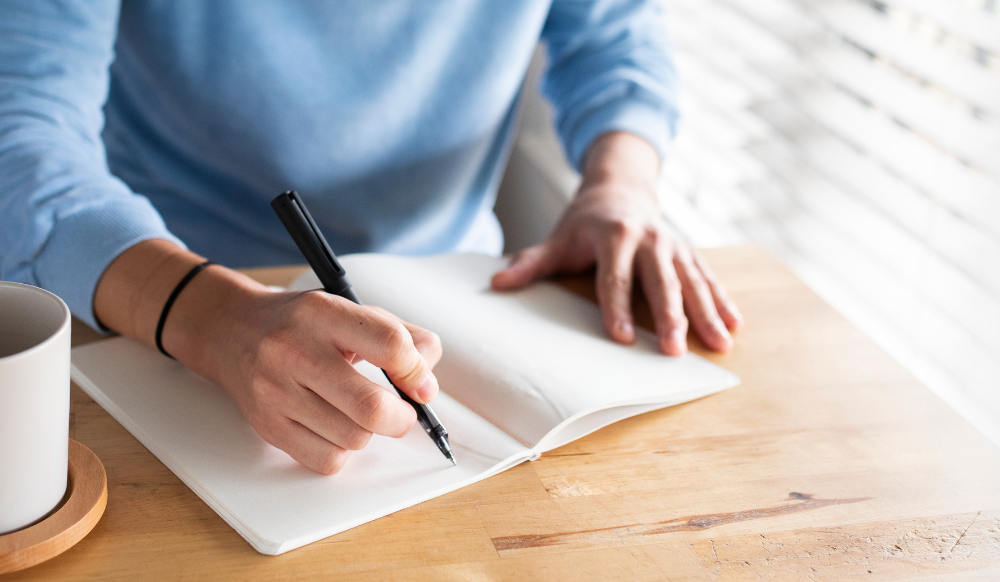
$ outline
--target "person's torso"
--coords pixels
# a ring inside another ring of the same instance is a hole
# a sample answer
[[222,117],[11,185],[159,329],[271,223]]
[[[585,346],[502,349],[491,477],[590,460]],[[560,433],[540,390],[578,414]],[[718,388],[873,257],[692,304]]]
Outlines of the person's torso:
[[512,107],[548,9],[548,2],[531,0],[261,1],[124,0],[106,114],[105,140],[112,170],[159,209],[170,228],[195,250],[236,266],[294,261],[296,251],[267,203],[282,190],[296,189],[303,195],[337,253],[370,250],[423,254],[455,249],[490,207],[512,128]]

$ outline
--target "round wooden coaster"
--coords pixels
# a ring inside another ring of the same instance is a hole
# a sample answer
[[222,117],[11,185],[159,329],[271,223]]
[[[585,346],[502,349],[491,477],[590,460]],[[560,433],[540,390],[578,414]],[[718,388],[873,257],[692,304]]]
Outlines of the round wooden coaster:
[[24,529],[0,536],[0,574],[21,570],[55,557],[73,546],[90,532],[103,515],[107,501],[107,481],[104,466],[92,451],[77,441],[69,439],[69,449],[68,494],[60,507],[42,521]]

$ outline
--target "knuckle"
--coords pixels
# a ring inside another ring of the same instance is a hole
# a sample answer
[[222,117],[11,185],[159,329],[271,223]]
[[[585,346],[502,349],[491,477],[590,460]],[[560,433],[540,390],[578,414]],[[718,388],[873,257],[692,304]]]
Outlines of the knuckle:
[[602,286],[610,290],[619,291],[626,291],[630,290],[632,283],[631,278],[623,273],[609,272],[602,277]]
[[639,225],[634,221],[626,218],[617,218],[610,221],[607,226],[609,235],[613,238],[619,240],[632,236],[640,229]]
[[249,416],[248,421],[261,438],[273,446],[280,448],[280,440],[281,428],[277,418],[270,414],[260,411],[256,411]]
[[426,330],[421,330],[420,335],[420,342],[432,351],[439,352],[442,350],[442,345],[440,337],[436,333]]
[[380,345],[388,357],[390,358],[412,347],[413,345],[413,338],[403,325],[397,321],[387,321],[383,329],[380,331],[378,340]]
[[281,399],[281,390],[272,382],[257,378],[251,383],[251,394],[253,401],[258,409],[262,411],[271,410],[275,408],[277,404]]
[[667,327],[669,331],[673,331],[678,330],[686,333],[689,325],[689,322],[686,316],[681,312],[679,313],[674,313],[668,314]]
[[331,475],[335,474],[341,470],[346,462],[350,454],[348,451],[331,446],[321,454],[318,462],[317,469],[321,474]]
[[318,290],[304,293],[300,296],[302,300],[300,307],[302,311],[308,311],[327,308],[331,302],[331,296]]
[[662,247],[666,241],[665,233],[654,225],[646,227],[644,234],[644,241],[647,246],[653,249],[658,249]]
[[373,433],[360,427],[355,427],[345,436],[344,448],[350,450],[361,450],[368,444],[373,434]]
[[311,291],[300,294],[291,306],[291,319],[296,322],[307,322],[311,320],[328,305],[327,298],[320,293]]
[[386,424],[390,416],[388,393],[379,387],[374,389],[358,403],[358,415],[368,427],[376,428],[381,427]]

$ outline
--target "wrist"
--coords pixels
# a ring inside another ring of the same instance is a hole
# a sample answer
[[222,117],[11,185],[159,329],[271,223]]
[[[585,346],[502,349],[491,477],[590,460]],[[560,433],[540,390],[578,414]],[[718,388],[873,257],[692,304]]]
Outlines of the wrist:
[[218,265],[210,265],[189,282],[177,298],[168,315],[162,334],[162,342],[165,350],[190,369],[221,386],[225,385],[224,379],[231,376],[233,370],[225,369],[229,365],[238,365],[247,349],[261,329],[261,310],[255,307],[272,294],[266,287],[238,272]]
[[659,178],[660,160],[657,150],[643,138],[625,131],[613,131],[599,135],[588,148],[583,169],[583,184],[586,186],[610,183],[624,184],[642,189],[655,195],[656,186]]
[[201,257],[166,240],[152,239],[137,244],[120,254],[105,270],[95,290],[94,299],[94,311],[99,322],[105,327],[150,346],[155,346],[155,329],[163,307],[176,285],[192,268],[205,260]]
[[[222,367],[228,363],[233,363],[254,337],[254,327],[261,313],[261,309],[254,309],[263,299],[272,295],[266,287],[235,271],[213,264],[204,269],[191,279],[178,295],[167,315],[161,336],[164,350],[196,372],[220,385],[227,372]],[[95,290],[94,305],[95,315],[104,326],[155,349],[156,328],[168,299],[181,280],[195,267],[206,259],[166,240],[152,239],[137,244],[123,252],[106,269]]]

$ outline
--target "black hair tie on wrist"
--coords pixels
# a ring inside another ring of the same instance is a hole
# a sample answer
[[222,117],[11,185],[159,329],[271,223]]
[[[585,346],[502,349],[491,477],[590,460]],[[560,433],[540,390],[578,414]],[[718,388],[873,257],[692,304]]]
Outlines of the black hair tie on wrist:
[[211,261],[205,261],[191,269],[181,280],[176,286],[168,298],[161,313],[157,326],[155,334],[155,342],[156,346],[161,353],[172,359],[176,359],[164,349],[162,342],[162,334],[167,317],[172,306],[181,292],[194,277],[205,268],[211,265],[216,264]]

